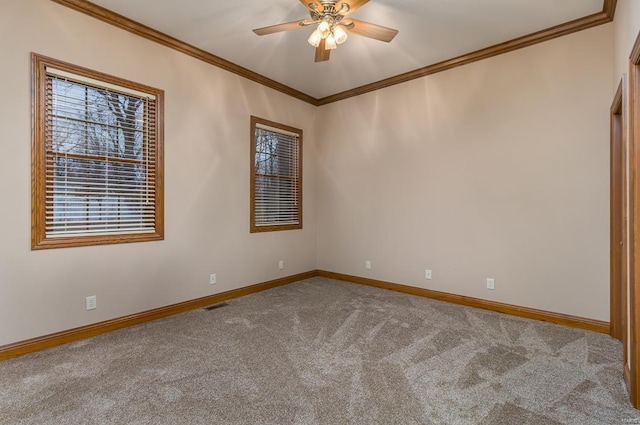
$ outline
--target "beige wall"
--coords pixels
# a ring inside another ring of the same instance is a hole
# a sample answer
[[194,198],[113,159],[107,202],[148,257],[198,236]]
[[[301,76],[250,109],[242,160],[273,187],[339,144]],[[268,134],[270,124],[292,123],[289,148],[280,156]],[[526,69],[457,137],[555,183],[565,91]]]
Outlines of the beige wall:
[[[2,216],[0,224],[0,345],[38,336],[314,269],[316,265],[316,237],[313,147],[313,130],[314,107],[98,21],[47,0],[0,0],[0,56],[2,60],[0,119],[2,150],[0,157]],[[30,55],[31,51],[164,89],[166,100],[165,129],[165,241],[158,242],[38,251],[30,251]],[[304,129],[304,230],[249,235],[249,118],[251,114]],[[98,309],[87,312],[83,307],[87,295],[97,295]],[[217,273],[218,285],[208,285],[209,273]],[[277,266],[280,259],[285,260],[285,270],[279,271]]]
[[[318,131],[318,223],[318,268],[607,321],[609,313],[608,258],[608,110],[612,96],[612,25],[608,24],[538,45],[320,108],[318,122],[331,123]],[[495,278],[496,291],[486,290],[487,277]],[[425,267],[433,270],[433,280],[424,279]],[[364,260],[372,261],[372,270],[365,270]]]
[[[10,102],[0,102],[0,124],[3,128],[0,191],[3,203],[0,238],[0,345],[18,341],[317,268],[363,276],[608,321],[608,114],[614,70],[612,25],[607,25],[318,109],[45,0],[0,0],[0,54],[3,59],[2,91]],[[30,251],[30,152],[29,55],[32,51],[164,89],[166,96],[165,133],[165,200],[166,240],[161,242],[38,251]],[[304,129],[304,230],[249,235],[249,118],[251,114]],[[98,296],[98,309],[85,312],[84,296]],[[496,278],[496,291],[485,290],[486,277]],[[219,284],[208,286],[208,274],[217,272]],[[433,280],[424,280],[424,268],[433,269]],[[279,259],[285,260],[285,271],[276,270]],[[372,261],[372,271],[364,270],[364,260]],[[618,0],[624,9],[633,2]]]

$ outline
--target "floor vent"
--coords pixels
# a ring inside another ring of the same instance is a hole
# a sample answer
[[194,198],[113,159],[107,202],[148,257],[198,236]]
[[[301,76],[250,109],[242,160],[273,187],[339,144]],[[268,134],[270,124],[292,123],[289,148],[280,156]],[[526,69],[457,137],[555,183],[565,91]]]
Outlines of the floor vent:
[[222,302],[224,303],[221,303],[209,306],[204,308],[206,310],[212,310],[227,306],[230,305],[226,302]]

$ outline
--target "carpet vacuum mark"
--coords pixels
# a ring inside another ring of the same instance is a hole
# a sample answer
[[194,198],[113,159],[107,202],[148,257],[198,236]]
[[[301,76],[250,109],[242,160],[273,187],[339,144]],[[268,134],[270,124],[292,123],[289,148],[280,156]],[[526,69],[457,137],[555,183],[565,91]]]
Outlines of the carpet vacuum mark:
[[0,363],[0,424],[430,424],[498,424],[539,425],[640,424],[640,413],[631,407],[622,378],[621,344],[610,336],[318,277],[229,301],[228,306],[210,311],[201,309],[10,360]]

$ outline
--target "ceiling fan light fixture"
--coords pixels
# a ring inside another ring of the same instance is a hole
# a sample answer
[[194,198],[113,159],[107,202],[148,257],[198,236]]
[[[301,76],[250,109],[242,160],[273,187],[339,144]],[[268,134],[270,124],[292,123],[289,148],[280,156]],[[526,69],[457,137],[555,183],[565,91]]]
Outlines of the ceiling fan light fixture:
[[347,16],[371,0],[300,0],[309,13],[310,18],[254,29],[253,32],[259,36],[310,26],[316,26],[308,39],[308,43],[315,48],[315,62],[323,62],[329,60],[331,50],[346,42],[349,32],[361,36],[389,43],[398,34],[397,30],[354,19]]
[[320,42],[322,38],[317,28],[316,28],[308,39],[308,43],[317,48],[320,44]]
[[348,36],[347,35],[346,31],[339,26],[336,26],[333,30],[333,35],[337,44],[341,44],[345,42],[346,41]]
[[337,48],[337,43],[333,33],[331,33],[326,37],[325,42],[325,49],[328,50],[332,50]]

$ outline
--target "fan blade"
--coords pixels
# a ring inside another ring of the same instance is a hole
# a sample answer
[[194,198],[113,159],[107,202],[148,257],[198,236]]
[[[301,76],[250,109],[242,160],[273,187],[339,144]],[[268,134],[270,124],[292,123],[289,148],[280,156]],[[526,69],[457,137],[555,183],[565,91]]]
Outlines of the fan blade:
[[330,50],[326,49],[325,48],[325,41],[323,38],[320,42],[320,43],[316,49],[315,56],[315,62],[317,62],[328,61],[330,57]]
[[349,19],[347,22],[343,22],[342,24],[348,32],[362,36],[390,43],[397,34],[398,30],[393,29],[353,19]]
[[[366,4],[370,0],[352,0],[348,1],[344,1],[338,2],[335,6],[336,11],[342,15],[345,16],[351,13],[352,13],[362,6]],[[349,6],[348,10],[341,12],[342,7],[343,9],[343,4],[345,4]]]
[[260,36],[266,35],[278,32],[280,32],[302,27],[307,20],[303,18],[303,20],[294,21],[275,25],[260,28],[256,29],[253,29],[253,32]]
[[[301,3],[308,9],[312,11],[315,10],[321,12],[323,11],[323,7],[319,0],[300,0]],[[315,9],[310,5],[315,5],[316,7]]]

